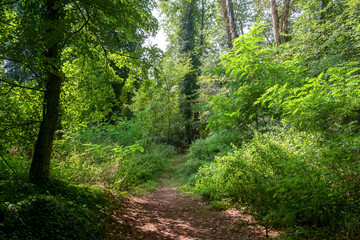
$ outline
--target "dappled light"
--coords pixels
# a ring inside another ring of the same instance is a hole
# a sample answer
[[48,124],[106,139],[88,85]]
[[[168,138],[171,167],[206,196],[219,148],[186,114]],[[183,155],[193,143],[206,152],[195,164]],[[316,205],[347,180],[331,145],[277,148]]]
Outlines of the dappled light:
[[216,240],[269,239],[360,240],[360,0],[48,0],[0,0],[0,240],[41,239],[67,240],[134,239]]
[[[209,205],[178,189],[169,187],[158,189],[149,195],[142,197],[131,197],[127,203],[127,208],[122,211],[115,212],[112,216],[110,228],[112,239],[116,239],[121,236],[125,239],[206,239],[266,239],[266,232],[265,228],[252,218],[250,214],[245,214],[238,209],[220,210],[212,209]],[[268,237],[274,237],[279,234],[269,230]],[[122,229],[119,232],[118,228]]]

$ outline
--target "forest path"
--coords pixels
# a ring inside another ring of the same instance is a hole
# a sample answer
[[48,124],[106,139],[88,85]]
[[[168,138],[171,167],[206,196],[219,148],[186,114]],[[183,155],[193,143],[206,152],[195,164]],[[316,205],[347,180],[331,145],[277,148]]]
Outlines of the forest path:
[[[215,210],[196,196],[184,192],[175,186],[179,184],[179,180],[176,174],[176,170],[180,167],[183,162],[181,154],[177,158],[170,162],[168,170],[159,179],[159,187],[151,193],[144,196],[131,196],[125,203],[125,208],[114,210],[112,214],[113,221],[109,222],[110,239],[134,239],[138,240],[143,239],[147,240],[158,239],[193,240],[212,239],[217,240],[222,239],[226,240],[235,239],[266,239],[264,227],[258,225],[256,221],[249,215],[242,212],[236,209],[230,209],[223,211]],[[271,231],[269,233],[270,237],[277,234]]]

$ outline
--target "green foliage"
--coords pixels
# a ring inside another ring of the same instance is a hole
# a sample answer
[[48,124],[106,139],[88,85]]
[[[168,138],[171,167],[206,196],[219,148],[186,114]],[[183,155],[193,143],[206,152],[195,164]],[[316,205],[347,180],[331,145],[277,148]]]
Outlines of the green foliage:
[[154,82],[150,86],[144,86],[139,93],[132,107],[137,113],[136,114],[142,125],[146,125],[148,128],[148,132],[152,137],[153,140],[164,143],[171,143],[175,145],[181,145],[181,139],[179,136],[183,131],[183,125],[184,121],[180,112],[180,103],[181,99],[179,97],[180,91],[179,86],[180,82],[191,69],[190,63],[190,59],[185,57],[178,58],[173,56],[167,56],[162,59],[161,67],[162,71],[161,76],[155,76]]
[[114,126],[110,125],[96,126],[76,132],[72,135],[65,135],[55,143],[54,156],[52,170],[53,176],[70,182],[109,187],[119,192],[120,191],[128,190],[138,185],[155,180],[162,173],[167,159],[175,154],[175,148],[170,146],[151,144],[144,140],[140,126],[137,122],[131,121],[123,121]]
[[[221,57],[222,72],[223,70],[229,78],[233,79],[229,83],[227,92],[213,96],[209,104],[210,112],[214,113],[208,119],[208,128],[213,130],[232,129],[250,129],[254,128],[257,130],[268,123],[268,120],[273,114],[264,106],[255,103],[265,92],[267,88],[275,84],[280,84],[284,83],[290,71],[283,64],[273,61],[273,56],[275,53],[276,49],[267,47],[263,44],[264,38],[262,34],[264,30],[264,25],[258,25],[247,33],[236,39],[234,43],[234,49]],[[293,78],[292,81],[297,80]]]
[[103,209],[110,204],[108,197],[106,194],[98,189],[56,181],[51,182],[47,187],[47,190],[23,183],[17,180],[0,180],[0,239],[102,239],[105,235],[105,221],[106,215],[99,211]]
[[284,122],[302,130],[324,131],[338,135],[341,133],[353,134],[351,132],[358,131],[359,123],[359,112],[360,104],[359,100],[360,92],[359,85],[360,81],[359,74],[359,62],[355,62],[342,66],[331,68],[324,74],[320,74],[318,77],[309,79],[300,87],[291,88],[287,84],[280,87],[276,85],[268,90],[258,101],[269,102],[269,106],[279,109],[283,114],[283,118]]
[[78,127],[76,131],[66,134],[62,131],[58,131],[58,138],[55,143],[52,163],[51,176],[53,180],[47,186],[37,187],[26,183],[18,179],[27,180],[30,158],[26,150],[19,148],[12,148],[9,152],[1,151],[12,169],[8,167],[2,159],[0,163],[0,239],[105,239],[105,225],[106,213],[113,203],[108,195],[95,188],[75,184],[83,184],[106,188],[121,195],[125,191],[130,191],[138,193],[154,189],[157,177],[162,174],[166,164],[176,153],[175,148],[167,145],[158,145],[150,143],[145,139],[143,125],[133,121],[122,121],[115,125],[102,125],[85,128]]
[[303,64],[308,68],[307,75],[311,77],[317,76],[328,69],[341,64],[346,64],[353,61],[359,61],[359,37],[360,35],[358,17],[360,12],[359,1],[355,0],[348,0],[335,2],[329,1],[324,1],[325,6],[323,10],[319,12],[319,1],[299,1],[297,7],[301,13],[295,20],[292,34],[293,38],[284,48],[283,54],[280,54],[278,57],[283,60],[291,60],[299,55],[303,58],[304,62]]
[[215,133],[205,139],[199,139],[192,143],[189,149],[189,154],[185,157],[187,160],[181,171],[187,174],[187,175],[191,175],[197,172],[200,167],[204,165],[214,161],[216,155],[221,155],[233,150],[232,149],[231,145],[240,146],[245,139],[238,136],[240,135],[230,131],[220,133]]
[[195,190],[205,196],[211,201],[221,201],[228,198],[234,203],[239,203],[250,208],[253,212],[267,224],[277,226],[285,226],[289,228],[296,228],[296,226],[321,227],[326,229],[330,232],[340,229],[344,235],[350,238],[356,235],[355,229],[360,226],[359,211],[359,190],[357,173],[359,172],[358,155],[359,143],[358,138],[350,138],[345,141],[330,144],[319,135],[289,130],[277,133],[256,134],[252,141],[241,148],[222,156],[217,157],[215,162],[201,168],[196,177]]
[[[262,1],[235,3],[234,11],[238,24],[244,29],[256,26],[235,40],[233,49],[225,54],[225,26],[217,1],[160,1],[159,5],[165,15],[164,25],[171,43],[165,58],[157,50],[141,47],[146,37],[154,32],[157,24],[150,14],[155,1],[120,1],[70,1],[57,0],[54,9],[59,12],[57,25],[48,20],[44,2],[28,1],[9,1],[0,5],[0,100],[0,151],[16,174],[1,159],[0,164],[0,233],[7,239],[55,238],[98,239],[102,237],[103,216],[99,212],[101,204],[108,205],[103,194],[96,190],[64,183],[49,183],[48,192],[19,182],[18,178],[26,179],[35,139],[43,113],[42,109],[47,67],[59,64],[62,86],[60,117],[52,163],[52,177],[74,183],[103,186],[119,193],[126,190],[141,192],[142,188],[151,189],[175,152],[172,146],[151,143],[172,143],[183,147],[184,129],[195,132],[207,125],[203,135],[211,137],[197,140],[191,145],[185,166],[179,174],[189,179],[190,186],[214,203],[227,206],[233,203],[248,208],[267,225],[286,227],[294,232],[294,238],[327,237],[352,239],[357,237],[360,229],[359,191],[360,59],[359,47],[360,33],[359,0],[321,1],[323,7],[319,10],[319,0],[290,2],[291,15],[288,20],[288,42],[277,48],[268,44],[273,41],[269,25],[259,25],[254,22],[268,22],[268,2]],[[48,59],[47,54],[51,45],[58,45],[58,59]],[[181,115],[182,108],[197,121],[191,126]],[[214,75],[198,76],[199,72],[220,62],[218,66],[208,71]],[[201,79],[201,91],[195,91],[195,78]],[[193,108],[193,101],[199,94],[201,103]],[[136,120],[118,120],[124,116],[136,116]],[[283,9],[279,8],[279,18],[283,17]],[[181,88],[187,97],[181,97]],[[136,102],[131,103],[136,92]]]
[[[0,146],[5,149],[12,148],[22,148],[29,151],[33,146],[38,128],[37,126],[42,114],[39,110],[41,100],[41,93],[24,89],[19,89],[0,83],[0,95],[1,99],[0,112]],[[33,86],[34,82],[30,81],[25,85],[29,86]],[[32,98],[32,102],[28,100]],[[8,96],[4,96],[8,94]]]

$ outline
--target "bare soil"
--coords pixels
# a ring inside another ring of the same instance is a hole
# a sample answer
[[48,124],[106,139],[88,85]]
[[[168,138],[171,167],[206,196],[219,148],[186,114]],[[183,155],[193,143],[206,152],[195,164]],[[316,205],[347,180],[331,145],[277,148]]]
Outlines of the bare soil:
[[[237,209],[217,210],[213,208],[196,196],[186,193],[170,184],[173,181],[163,181],[168,177],[170,179],[174,169],[166,172],[162,179],[162,186],[151,193],[144,196],[130,196],[124,203],[125,208],[114,209],[111,214],[111,218],[108,223],[109,239],[134,239],[138,240],[143,239],[149,240],[158,239],[193,240],[212,239],[217,240],[222,239],[226,240],[245,239],[266,239],[266,233],[265,228],[257,223],[252,216]],[[278,235],[275,231],[268,231],[268,237],[271,238]],[[170,164],[174,167],[178,164]]]

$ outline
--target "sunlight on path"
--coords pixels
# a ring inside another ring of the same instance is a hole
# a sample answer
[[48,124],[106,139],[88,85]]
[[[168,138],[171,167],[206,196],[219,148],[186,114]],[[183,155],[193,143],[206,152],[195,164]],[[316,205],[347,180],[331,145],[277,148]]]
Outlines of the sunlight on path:
[[[183,240],[222,239],[226,240],[235,239],[265,239],[265,229],[257,224],[250,215],[244,214],[238,210],[234,209],[230,209],[225,211],[217,211],[211,208],[205,203],[171,186],[164,186],[143,197],[139,197],[133,196],[128,199],[125,210],[119,210],[114,212],[110,239],[168,239]],[[272,237],[277,233],[269,231],[269,236]],[[169,173],[164,173],[168,176]]]

